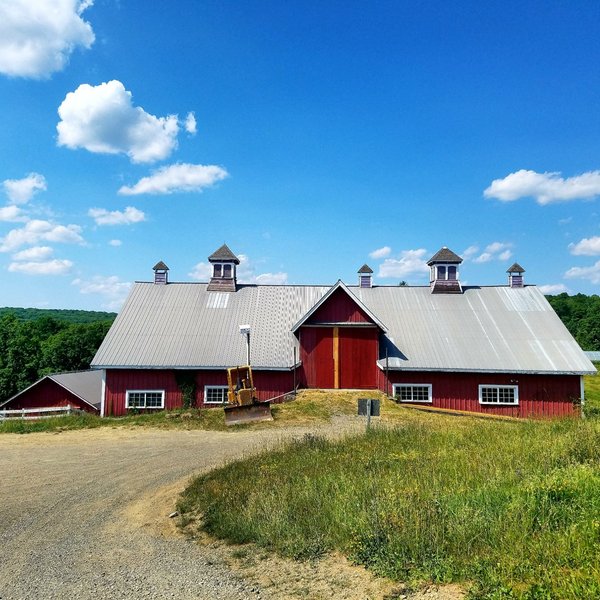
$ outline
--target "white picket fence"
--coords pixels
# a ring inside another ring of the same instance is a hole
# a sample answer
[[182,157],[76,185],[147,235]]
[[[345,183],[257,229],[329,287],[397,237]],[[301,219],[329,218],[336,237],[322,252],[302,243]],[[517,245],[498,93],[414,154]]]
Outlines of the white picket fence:
[[24,409],[0,410],[0,420],[7,419],[21,419],[28,420],[48,418],[58,416],[65,416],[78,411],[74,407],[69,405],[61,407],[54,407],[38,408]]

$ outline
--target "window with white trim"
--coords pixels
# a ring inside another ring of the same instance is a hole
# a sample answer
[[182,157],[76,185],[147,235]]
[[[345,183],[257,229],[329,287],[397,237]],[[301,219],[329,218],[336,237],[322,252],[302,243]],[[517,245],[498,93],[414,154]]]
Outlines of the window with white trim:
[[479,386],[479,404],[500,405],[518,405],[518,386],[514,385],[490,385],[484,384]]
[[128,390],[126,394],[126,409],[132,409],[136,408],[141,409],[164,409],[164,390]]
[[227,398],[228,386],[204,386],[204,404],[222,404],[227,403]]
[[407,402],[432,403],[432,384],[393,384],[393,394],[396,399],[401,402]]

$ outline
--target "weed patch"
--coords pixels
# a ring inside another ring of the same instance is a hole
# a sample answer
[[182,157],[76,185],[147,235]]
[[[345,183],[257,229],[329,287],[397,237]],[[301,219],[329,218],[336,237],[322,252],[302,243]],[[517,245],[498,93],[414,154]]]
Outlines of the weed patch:
[[252,542],[291,558],[309,559],[337,549],[377,574],[413,584],[429,581],[437,583],[470,582],[472,598],[598,598],[600,569],[600,424],[592,419],[551,422],[498,422],[413,414],[402,426],[374,428],[366,434],[335,441],[308,435],[276,451],[234,463],[199,478],[182,494],[179,511],[201,511],[203,526],[210,533],[237,543]]

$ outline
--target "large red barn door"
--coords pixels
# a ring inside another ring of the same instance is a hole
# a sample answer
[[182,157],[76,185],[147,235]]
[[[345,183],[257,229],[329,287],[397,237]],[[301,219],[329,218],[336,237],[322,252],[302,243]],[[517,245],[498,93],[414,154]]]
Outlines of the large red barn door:
[[339,387],[349,389],[371,389],[376,388],[377,367],[376,363],[378,356],[378,328],[339,327]]
[[334,388],[334,382],[333,333],[333,328],[329,327],[303,327],[301,333],[301,346],[302,358],[306,379],[306,383],[309,388]]

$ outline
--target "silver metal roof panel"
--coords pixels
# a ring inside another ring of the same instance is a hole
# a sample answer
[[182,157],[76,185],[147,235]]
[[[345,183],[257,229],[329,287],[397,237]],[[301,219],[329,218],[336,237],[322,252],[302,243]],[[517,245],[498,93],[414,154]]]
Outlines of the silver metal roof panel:
[[[387,348],[390,368],[413,370],[470,371],[538,373],[591,373],[596,371],[539,290],[534,285],[521,288],[497,287],[465,287],[462,294],[432,294],[429,287],[398,286],[365,288],[348,286],[352,293],[387,329],[380,345],[380,367]],[[238,331],[241,324],[249,324],[251,328],[251,362],[257,369],[290,369],[293,365],[293,350],[299,342],[291,330],[332,287],[326,286],[276,286],[242,285],[233,293],[208,292],[206,283],[171,283],[167,285],[135,283],[127,300],[92,362],[94,368],[222,368],[245,362],[245,341]]]

